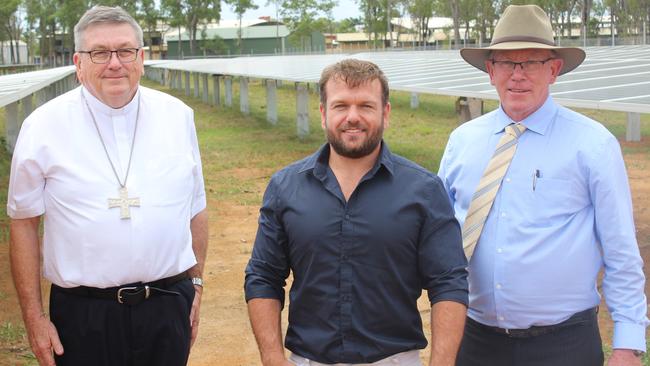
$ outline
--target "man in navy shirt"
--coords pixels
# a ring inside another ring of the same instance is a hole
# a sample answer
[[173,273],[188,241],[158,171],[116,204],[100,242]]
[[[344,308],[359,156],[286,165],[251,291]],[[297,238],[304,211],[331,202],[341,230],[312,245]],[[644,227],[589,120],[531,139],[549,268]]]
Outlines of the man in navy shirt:
[[[431,305],[432,365],[453,365],[462,335],[467,301],[466,261],[462,249],[460,230],[440,180],[433,174],[412,162],[391,153],[381,136],[389,121],[388,83],[382,71],[373,63],[356,60],[344,60],[325,69],[320,79],[322,127],[326,132],[328,142],[314,154],[283,169],[273,176],[264,195],[254,249],[246,271],[245,289],[252,326],[264,365],[376,364],[421,365],[419,351],[427,345],[417,304],[423,288],[427,290]],[[284,304],[284,284],[290,272],[294,274],[290,294],[289,321],[285,345],[292,353],[287,361],[282,344],[280,314]]]

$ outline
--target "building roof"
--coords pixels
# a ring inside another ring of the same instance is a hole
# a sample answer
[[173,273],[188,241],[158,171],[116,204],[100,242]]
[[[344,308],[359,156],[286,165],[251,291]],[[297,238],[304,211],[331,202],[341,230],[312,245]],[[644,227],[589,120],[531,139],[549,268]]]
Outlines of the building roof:
[[[254,25],[256,26],[244,27],[241,28],[242,35],[242,39],[256,39],[271,38],[284,37],[288,36],[290,32],[285,25]],[[237,27],[231,27],[227,28],[223,27],[217,28],[209,28],[205,30],[205,39],[213,39],[217,36],[225,40],[230,39],[237,39],[239,28]],[[178,41],[178,29],[175,33],[172,29],[166,35],[166,40],[169,42],[174,42]],[[188,32],[182,30],[181,36],[182,40],[188,40],[189,36]],[[196,36],[198,41],[203,39],[202,33],[199,29]]]

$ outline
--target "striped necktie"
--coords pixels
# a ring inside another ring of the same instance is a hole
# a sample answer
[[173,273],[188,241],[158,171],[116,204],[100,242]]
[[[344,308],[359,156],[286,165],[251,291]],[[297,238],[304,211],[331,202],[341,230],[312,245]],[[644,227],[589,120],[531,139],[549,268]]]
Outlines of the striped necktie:
[[471,258],[482,231],[499,188],[516,150],[518,138],[527,128],[518,122],[517,124],[511,124],[505,127],[505,132],[499,141],[493,155],[484,172],[472,198],[462,230],[464,251],[468,260]]

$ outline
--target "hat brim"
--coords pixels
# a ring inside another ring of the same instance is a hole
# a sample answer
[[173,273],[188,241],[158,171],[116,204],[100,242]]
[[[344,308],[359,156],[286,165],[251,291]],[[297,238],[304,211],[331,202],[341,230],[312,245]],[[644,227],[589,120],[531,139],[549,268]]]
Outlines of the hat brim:
[[488,58],[491,51],[498,50],[543,49],[547,49],[555,51],[560,59],[564,59],[564,64],[558,75],[562,75],[577,68],[584,60],[586,55],[583,49],[571,47],[562,47],[552,46],[540,43],[519,41],[521,42],[504,42],[489,47],[481,48],[464,48],[460,50],[461,57],[469,64],[487,73],[485,62]]

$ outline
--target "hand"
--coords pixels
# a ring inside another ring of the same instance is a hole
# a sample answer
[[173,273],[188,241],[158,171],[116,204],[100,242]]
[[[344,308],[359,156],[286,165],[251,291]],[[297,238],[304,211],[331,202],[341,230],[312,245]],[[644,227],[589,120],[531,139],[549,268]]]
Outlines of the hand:
[[203,288],[200,286],[194,285],[195,291],[195,296],[192,305],[190,315],[191,335],[191,339],[190,348],[192,348],[198,334],[199,321],[200,315],[200,305]]
[[32,319],[27,319],[25,323],[31,348],[38,361],[40,366],[55,366],[53,352],[60,356],[64,351],[62,344],[59,338],[58,333],[54,325],[45,313],[42,313]]
[[295,364],[287,360],[283,353],[277,353],[279,354],[268,355],[268,357],[264,357],[263,362],[262,362],[264,366],[296,366]]
[[607,364],[609,366],[640,366],[642,365],[640,357],[634,356],[634,351],[629,349],[614,349],[610,358]]

